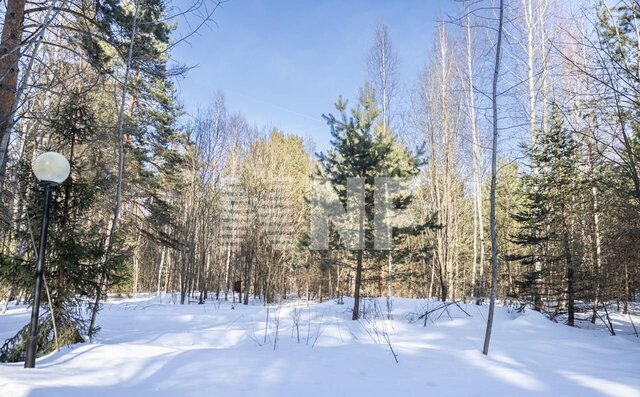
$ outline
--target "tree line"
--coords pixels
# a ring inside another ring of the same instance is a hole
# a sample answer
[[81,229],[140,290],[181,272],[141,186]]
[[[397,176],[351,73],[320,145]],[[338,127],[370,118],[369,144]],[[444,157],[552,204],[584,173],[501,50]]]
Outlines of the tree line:
[[[154,293],[177,304],[198,304],[215,298],[246,304],[254,297],[267,304],[294,297],[314,300],[354,298],[352,317],[358,320],[365,297],[386,297],[389,312],[395,297],[471,300],[482,305],[490,295],[520,308],[530,307],[573,326],[580,320],[607,321],[600,312],[613,302],[625,314],[636,297],[640,283],[636,250],[640,237],[640,148],[636,116],[640,87],[640,7],[634,0],[621,0],[614,5],[595,1],[570,9],[558,0],[496,3],[486,0],[460,2],[456,14],[438,21],[429,57],[414,83],[400,80],[401,57],[392,44],[392,28],[378,24],[362,65],[368,76],[361,89],[321,109],[332,143],[323,151],[289,131],[260,127],[227,108],[222,92],[196,114],[185,113],[172,83],[189,68],[169,62],[172,49],[181,42],[173,22],[187,13],[208,24],[220,2],[195,0],[183,9],[170,2],[151,0],[52,1],[41,4],[7,0],[0,44],[4,55],[0,56],[1,232],[0,293],[6,309],[10,302],[31,302],[42,196],[29,165],[45,150],[59,150],[71,163],[71,178],[54,191],[39,347],[41,354],[99,333],[99,311],[108,294]],[[350,178],[362,179],[359,210],[348,214],[363,233],[351,244],[343,238],[336,223],[328,223],[328,249],[312,250],[313,178],[322,178],[341,205],[349,207],[354,196],[346,193]],[[382,194],[412,222],[406,226],[387,227],[383,237],[376,227],[375,194]],[[1,361],[24,360],[26,326],[0,348]],[[412,191],[400,193],[374,185],[377,177],[412,178]],[[394,242],[391,250],[374,250],[378,237]]]

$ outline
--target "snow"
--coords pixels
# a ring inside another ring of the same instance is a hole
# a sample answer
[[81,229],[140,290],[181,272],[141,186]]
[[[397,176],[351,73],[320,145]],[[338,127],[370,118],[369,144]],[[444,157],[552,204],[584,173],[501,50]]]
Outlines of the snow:
[[[0,365],[0,397],[65,396],[253,396],[426,396],[640,396],[640,341],[631,330],[628,316],[614,315],[618,336],[610,336],[603,327],[573,328],[550,321],[537,312],[516,313],[504,307],[497,307],[489,357],[481,354],[487,306],[460,305],[471,317],[453,305],[430,315],[426,323],[418,315],[438,306],[439,302],[407,299],[393,299],[393,320],[386,319],[385,299],[377,300],[377,312],[372,300],[368,301],[367,320],[351,321],[350,300],[341,305],[332,300],[321,304],[296,301],[265,307],[257,301],[248,306],[210,301],[203,305],[173,305],[167,296],[162,303],[158,297],[132,299],[110,299],[98,318],[103,328],[94,342],[75,345],[39,359],[35,370],[25,370],[20,363]],[[28,309],[14,306],[0,318],[0,339],[11,336],[28,321]],[[397,364],[387,339],[399,359]],[[640,316],[635,315],[634,322],[640,325]]]

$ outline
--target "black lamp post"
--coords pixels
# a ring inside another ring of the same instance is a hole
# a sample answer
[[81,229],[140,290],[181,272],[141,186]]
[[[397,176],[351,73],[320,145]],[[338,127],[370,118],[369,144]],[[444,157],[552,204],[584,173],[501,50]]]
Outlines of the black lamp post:
[[32,166],[33,172],[44,188],[44,196],[43,213],[38,254],[35,290],[26,353],[24,368],[34,368],[35,364],[37,349],[37,341],[39,310],[42,287],[44,280],[44,268],[47,231],[49,220],[49,210],[51,198],[51,189],[63,182],[68,178],[70,171],[70,165],[66,158],[61,154],[54,152],[45,152],[36,158]]

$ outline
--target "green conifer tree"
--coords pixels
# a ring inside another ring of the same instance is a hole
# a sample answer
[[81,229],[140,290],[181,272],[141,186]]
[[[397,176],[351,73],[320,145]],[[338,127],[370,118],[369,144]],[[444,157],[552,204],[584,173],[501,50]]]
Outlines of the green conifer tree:
[[[362,282],[364,252],[368,254],[368,259],[375,260],[381,256],[373,252],[374,190],[374,178],[379,177],[408,177],[416,175],[419,165],[419,159],[413,155],[390,134],[383,134],[376,131],[374,127],[379,112],[376,108],[374,91],[367,85],[360,91],[359,104],[351,110],[351,115],[347,115],[347,102],[340,98],[335,106],[340,115],[338,119],[332,114],[323,116],[331,128],[332,148],[325,153],[317,154],[321,165],[319,174],[328,179],[343,205],[347,205],[347,178],[364,178],[364,208],[359,212],[357,221],[363,236],[361,243],[364,249],[355,250],[356,257],[353,320],[358,320]],[[409,196],[397,197],[396,203],[400,206],[406,206],[410,200]]]
[[[524,200],[522,208],[512,216],[521,226],[520,231],[513,236],[513,241],[516,245],[530,248],[521,253],[512,255],[508,258],[519,260],[532,270],[524,272],[524,277],[517,282],[521,297],[528,297],[535,302],[542,290],[541,285],[549,287],[554,294],[553,298],[566,303],[569,325],[574,325],[575,311],[575,293],[576,270],[580,268],[580,242],[576,235],[576,210],[582,187],[578,170],[578,146],[570,130],[565,128],[559,108],[553,103],[549,129],[540,131],[538,144],[535,150],[530,150],[531,166],[536,171],[523,176]],[[535,259],[543,264],[541,271],[533,268]],[[562,312],[564,304],[557,308]],[[565,277],[552,277],[561,274]],[[561,281],[557,284],[552,283],[557,280]]]

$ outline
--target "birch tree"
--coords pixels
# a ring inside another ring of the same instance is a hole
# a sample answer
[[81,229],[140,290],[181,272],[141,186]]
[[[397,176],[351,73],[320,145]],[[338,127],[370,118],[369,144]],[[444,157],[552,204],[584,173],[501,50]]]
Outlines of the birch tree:
[[462,220],[464,208],[463,197],[464,182],[461,173],[461,162],[459,154],[462,146],[460,132],[464,123],[464,111],[466,98],[459,94],[464,91],[461,77],[458,73],[461,59],[455,51],[453,41],[444,24],[440,23],[438,27],[438,38],[436,44],[436,55],[422,74],[415,109],[418,127],[425,138],[429,163],[426,171],[428,187],[430,191],[430,204],[437,215],[437,222],[441,227],[430,232],[434,241],[434,251],[433,262],[439,279],[440,297],[443,301],[450,297],[459,295],[463,288],[457,288],[456,281],[460,268],[461,248],[460,240],[464,233]]
[[[374,87],[378,104],[380,111],[380,128],[383,135],[392,134],[392,120],[393,110],[392,105],[398,89],[397,73],[398,63],[398,56],[393,48],[387,26],[384,23],[375,27],[374,38],[374,44],[370,51],[368,62],[369,71],[369,75]],[[392,249],[387,254],[387,299],[392,295],[392,274],[393,260]],[[378,276],[382,279],[381,275]]]
[[484,228],[482,181],[483,158],[482,153],[478,122],[476,112],[476,91],[474,75],[474,55],[473,50],[474,44],[472,38],[472,16],[471,3],[469,2],[467,8],[467,14],[465,20],[466,46],[467,100],[467,109],[469,120],[471,136],[471,155],[473,178],[473,192],[474,196],[473,201],[474,208],[473,221],[473,262],[471,282],[474,295],[480,298],[484,296],[484,275],[485,253]]

